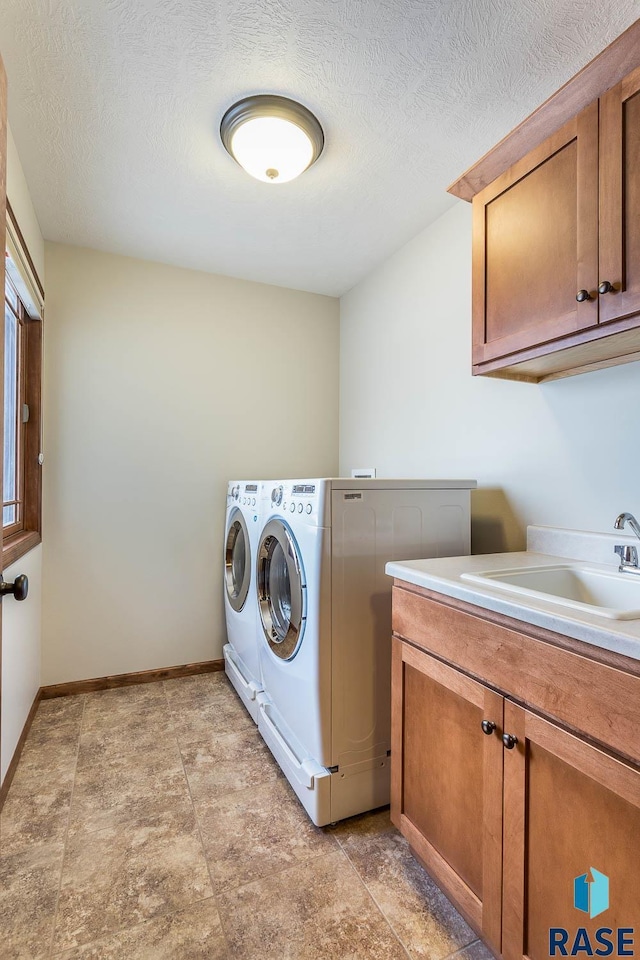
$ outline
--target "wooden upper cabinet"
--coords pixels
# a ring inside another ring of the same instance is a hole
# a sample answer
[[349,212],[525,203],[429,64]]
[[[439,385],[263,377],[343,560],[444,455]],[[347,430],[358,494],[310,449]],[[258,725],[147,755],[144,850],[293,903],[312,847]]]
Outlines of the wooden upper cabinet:
[[537,382],[640,359],[640,19],[448,188],[454,195],[473,202],[473,373]]
[[[481,192],[473,199],[473,363],[482,364],[562,337],[598,323],[596,287],[598,272],[598,106],[595,102]],[[586,289],[592,299],[576,300],[577,291]]]
[[601,98],[600,110],[602,134],[600,140],[600,249],[599,282],[608,284],[612,289],[599,295],[600,323],[622,320],[640,312],[640,69],[637,69]]

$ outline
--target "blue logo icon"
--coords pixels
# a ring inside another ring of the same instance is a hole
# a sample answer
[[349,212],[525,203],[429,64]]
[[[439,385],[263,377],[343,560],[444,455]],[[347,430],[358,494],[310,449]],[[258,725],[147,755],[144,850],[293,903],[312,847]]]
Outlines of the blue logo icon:
[[[559,927],[549,927],[549,958],[566,957],[576,958],[583,954],[589,957],[634,957],[634,936],[635,932],[633,927],[621,927],[613,928],[603,926],[591,931],[581,925],[575,932]],[[573,879],[574,908],[594,918],[609,909],[609,877],[592,867],[588,872]]]
[[592,879],[588,881],[588,873],[574,878],[574,907],[578,910],[589,914],[590,919],[598,916],[609,908],[609,878],[591,866],[590,871]]

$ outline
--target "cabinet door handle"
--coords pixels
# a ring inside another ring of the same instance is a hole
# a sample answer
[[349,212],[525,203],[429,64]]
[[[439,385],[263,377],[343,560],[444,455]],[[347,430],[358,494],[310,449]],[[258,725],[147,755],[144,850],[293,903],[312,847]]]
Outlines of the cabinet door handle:
[[611,282],[607,280],[600,282],[598,289],[598,293],[602,295],[609,293],[615,292],[615,288]]
[[506,733],[504,733],[502,737],[503,744],[505,748],[510,750],[514,748],[518,742],[518,738],[516,736]]
[[590,294],[589,291],[585,289],[580,289],[576,295],[576,301],[582,303],[580,302],[588,301],[593,299]]
[[491,735],[495,731],[496,727],[496,723],[490,720],[483,720],[481,724],[483,733],[487,735]]

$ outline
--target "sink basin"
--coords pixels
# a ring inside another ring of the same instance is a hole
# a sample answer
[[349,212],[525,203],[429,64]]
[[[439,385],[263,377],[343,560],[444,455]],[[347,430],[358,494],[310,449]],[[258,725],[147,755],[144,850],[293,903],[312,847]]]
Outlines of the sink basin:
[[640,618],[640,576],[589,569],[578,564],[563,564],[462,574],[462,579],[475,582],[491,588],[507,591],[512,594],[549,601],[578,610],[614,619],[627,620]]

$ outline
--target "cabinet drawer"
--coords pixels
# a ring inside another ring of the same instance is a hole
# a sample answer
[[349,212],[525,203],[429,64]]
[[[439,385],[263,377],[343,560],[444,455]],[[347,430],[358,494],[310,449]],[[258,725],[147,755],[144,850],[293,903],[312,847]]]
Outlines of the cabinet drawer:
[[516,621],[513,630],[482,618],[474,607],[464,612],[397,585],[393,589],[393,626],[395,634],[457,666],[465,672],[507,694],[520,702],[552,717],[635,762],[640,761],[640,677],[523,633]]

